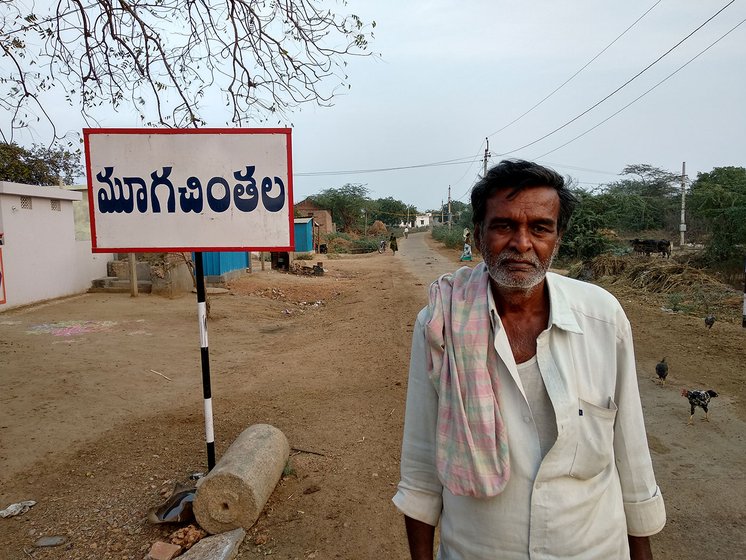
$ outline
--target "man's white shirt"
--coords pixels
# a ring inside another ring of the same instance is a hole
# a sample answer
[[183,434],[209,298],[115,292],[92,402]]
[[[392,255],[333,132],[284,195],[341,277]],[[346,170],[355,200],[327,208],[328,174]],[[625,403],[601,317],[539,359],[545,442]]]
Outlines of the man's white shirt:
[[[453,495],[440,484],[435,466],[435,442],[438,396],[427,371],[425,327],[429,319],[427,307],[419,313],[413,335],[399,486],[393,501],[405,515],[440,528],[439,560],[629,559],[627,535],[648,536],[659,532],[665,524],[664,502],[656,484],[647,443],[637,383],[631,329],[622,308],[613,296],[596,286],[549,273],[546,279],[550,297],[549,327],[538,336],[536,361],[543,385],[534,378],[527,394],[490,292],[489,299],[494,347],[498,355],[499,405],[507,429],[511,471],[510,480],[500,496],[484,499]],[[554,419],[556,431],[546,423]]]

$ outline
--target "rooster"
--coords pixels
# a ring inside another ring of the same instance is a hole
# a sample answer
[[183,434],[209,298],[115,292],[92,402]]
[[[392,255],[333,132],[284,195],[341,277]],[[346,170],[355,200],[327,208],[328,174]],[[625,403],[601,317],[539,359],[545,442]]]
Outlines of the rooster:
[[683,388],[680,395],[688,399],[690,406],[690,416],[688,424],[692,424],[692,421],[696,407],[701,407],[705,413],[705,417],[703,420],[709,422],[708,406],[711,398],[718,397],[718,393],[711,389],[706,391],[698,390],[690,391],[685,388]]
[[667,375],[668,375],[669,367],[666,361],[665,356],[658,364],[657,362],[655,369],[657,375],[661,383],[665,384]]
[[705,324],[708,329],[711,329],[716,319],[714,315],[712,314],[707,314],[707,315],[704,320]]

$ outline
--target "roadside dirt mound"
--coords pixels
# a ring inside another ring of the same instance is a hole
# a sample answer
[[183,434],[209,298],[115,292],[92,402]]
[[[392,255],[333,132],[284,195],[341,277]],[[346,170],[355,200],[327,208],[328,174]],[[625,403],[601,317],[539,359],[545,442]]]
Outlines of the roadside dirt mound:
[[615,291],[634,291],[650,301],[655,301],[665,308],[675,311],[704,316],[708,313],[716,313],[721,319],[740,323],[742,294],[717,279],[706,271],[686,263],[652,257],[601,255],[592,259],[572,266],[568,272],[569,276],[583,280],[601,282],[609,287],[613,286]]

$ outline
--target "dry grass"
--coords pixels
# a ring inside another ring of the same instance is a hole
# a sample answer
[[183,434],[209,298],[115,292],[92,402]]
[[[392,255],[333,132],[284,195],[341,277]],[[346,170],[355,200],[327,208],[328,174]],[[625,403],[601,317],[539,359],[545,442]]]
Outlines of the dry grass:
[[568,270],[568,276],[601,283],[616,292],[632,291],[643,294],[663,307],[676,311],[697,315],[715,313],[721,318],[740,322],[742,295],[728,285],[722,283],[705,270],[672,259],[642,258],[635,256],[600,255],[591,260],[574,265]]

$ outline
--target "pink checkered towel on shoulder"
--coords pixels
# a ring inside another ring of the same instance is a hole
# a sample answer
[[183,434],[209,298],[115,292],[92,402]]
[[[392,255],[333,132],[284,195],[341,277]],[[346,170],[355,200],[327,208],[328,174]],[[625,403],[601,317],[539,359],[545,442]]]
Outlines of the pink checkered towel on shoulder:
[[463,267],[452,274],[443,275],[429,287],[430,319],[426,327],[426,337],[428,341],[431,379],[439,395],[436,447],[436,465],[440,482],[453,494],[476,497],[491,497],[500,493],[506,485],[510,474],[509,453],[506,429],[498,405],[497,353],[488,349],[492,345],[488,302],[489,276],[484,262],[473,268]]

